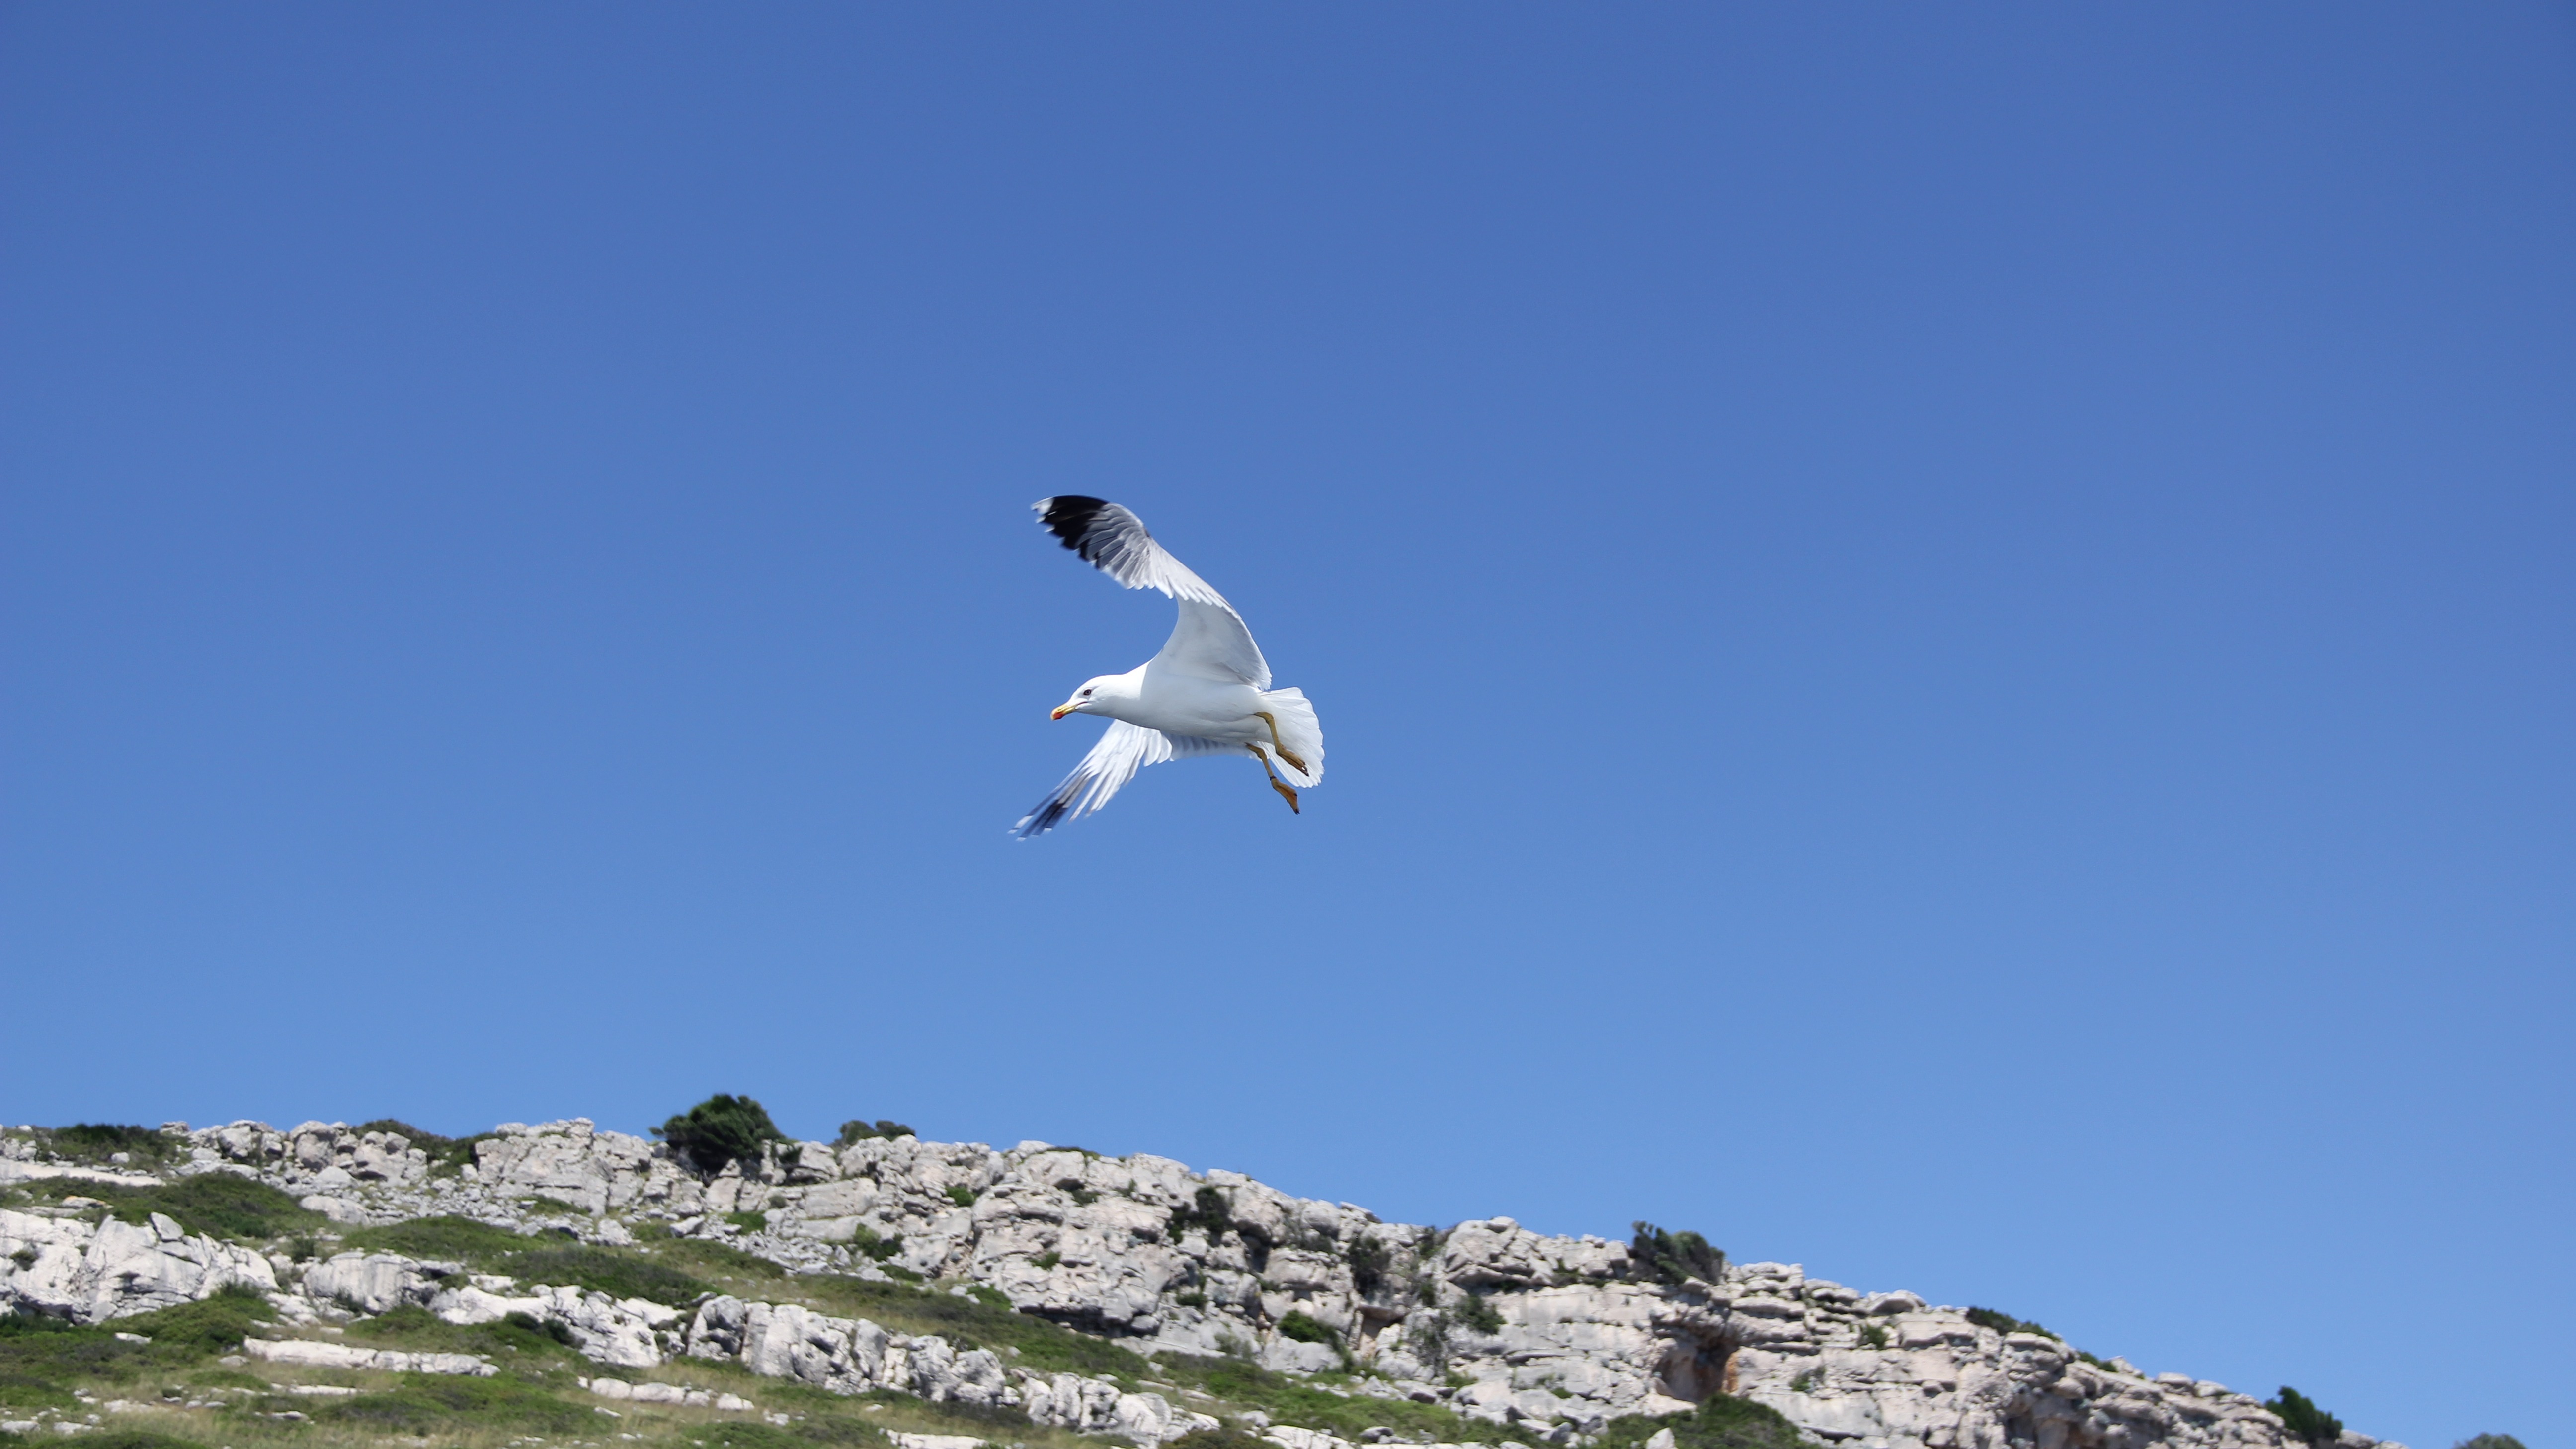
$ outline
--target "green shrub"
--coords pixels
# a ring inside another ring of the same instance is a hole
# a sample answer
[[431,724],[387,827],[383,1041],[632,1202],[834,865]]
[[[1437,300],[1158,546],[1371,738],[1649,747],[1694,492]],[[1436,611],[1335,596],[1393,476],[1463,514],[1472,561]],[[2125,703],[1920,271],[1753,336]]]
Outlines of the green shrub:
[[1491,1334],[1499,1332],[1504,1325],[1503,1317],[1495,1307],[1482,1296],[1470,1293],[1456,1310],[1456,1318],[1468,1327],[1482,1333]]
[[1194,1228],[1205,1232],[1211,1245],[1220,1241],[1231,1228],[1230,1207],[1222,1192],[1213,1186],[1201,1186],[1196,1190],[1193,1203],[1177,1206],[1171,1210],[1167,1220],[1167,1238],[1176,1244],[1183,1234]]
[[862,1223],[855,1230],[852,1246],[866,1256],[883,1264],[900,1253],[903,1237],[899,1234],[889,1237],[880,1235]]
[[1281,1335],[1295,1341],[1339,1346],[1339,1336],[1323,1323],[1302,1311],[1292,1310],[1280,1319],[1276,1327]]
[[1356,1291],[1364,1297],[1375,1292],[1384,1279],[1391,1260],[1391,1253],[1383,1241],[1360,1234],[1345,1246],[1343,1257],[1351,1272]]
[[181,1152],[182,1143],[157,1129],[133,1125],[80,1123],[71,1126],[37,1130],[37,1138],[53,1156],[103,1164],[113,1153],[125,1152],[137,1167],[156,1164]]
[[1798,1449],[1801,1441],[1795,1426],[1776,1411],[1755,1401],[1714,1394],[1692,1414],[1667,1418],[1633,1415],[1612,1420],[1602,1431],[1593,1449],[1638,1449],[1659,1430],[1671,1429],[1678,1449]]
[[1981,1307],[1972,1307],[1964,1314],[1970,1322],[1997,1332],[2007,1334],[2017,1332],[2042,1336],[2063,1341],[2061,1337],[2035,1322],[2020,1319],[2000,1311]]
[[725,1221],[740,1231],[748,1233],[766,1231],[768,1224],[767,1213],[759,1211],[737,1211],[725,1215]]
[[1629,1249],[1634,1271],[1653,1281],[1675,1286],[1692,1277],[1713,1283],[1722,1276],[1726,1255],[1695,1231],[1667,1232],[1651,1223],[1639,1220],[1632,1224],[1634,1235]]
[[2288,1432],[2314,1445],[2329,1444],[2338,1439],[2344,1430],[2342,1422],[2291,1387],[2284,1385],[2276,1398],[2265,1403],[2265,1407],[2280,1418]]
[[854,1119],[841,1124],[837,1140],[837,1146],[847,1147],[861,1140],[874,1138],[891,1139],[917,1136],[913,1128],[887,1119],[880,1119],[872,1123],[859,1119]]
[[561,1350],[574,1346],[575,1337],[565,1325],[522,1312],[512,1312],[499,1321],[473,1325],[450,1324],[415,1305],[403,1305],[380,1315],[356,1320],[345,1329],[350,1338],[401,1349],[495,1356],[524,1365],[534,1359],[561,1357]]
[[524,1282],[554,1285],[573,1285],[604,1292],[621,1299],[638,1298],[678,1306],[690,1305],[713,1290],[709,1284],[666,1264],[640,1254],[600,1247],[570,1245],[526,1250],[501,1261],[501,1269]]
[[651,1130],[679,1157],[709,1177],[736,1161],[759,1161],[765,1143],[790,1141],[756,1099],[719,1093]]
[[1052,1249],[1035,1256],[1032,1260],[1033,1265],[1042,1270],[1050,1270],[1059,1265],[1062,1260],[1060,1252]]
[[1195,1309],[1204,1308],[1208,1300],[1205,1292],[1193,1290],[1176,1294],[1173,1299],[1177,1305]]
[[979,1195],[973,1190],[961,1184],[953,1184],[945,1189],[945,1195],[960,1208],[972,1207]]
[[2524,1445],[2514,1436],[2504,1434],[2482,1433],[2454,1444],[2453,1449],[2525,1449]]
[[1874,1323],[1863,1323],[1858,1330],[1858,1338],[1862,1345],[1873,1350],[1884,1350],[1888,1345],[1890,1336],[1886,1325]]

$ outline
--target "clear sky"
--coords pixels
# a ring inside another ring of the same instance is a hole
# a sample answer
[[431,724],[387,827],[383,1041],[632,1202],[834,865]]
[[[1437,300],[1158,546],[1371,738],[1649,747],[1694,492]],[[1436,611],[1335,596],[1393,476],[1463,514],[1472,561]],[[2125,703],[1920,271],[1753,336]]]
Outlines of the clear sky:
[[[1508,1213],[1544,1230],[1620,1234],[1642,1217],[1844,1282],[2034,1317],[2088,1349],[2266,1394],[2292,1383],[2362,1430],[2437,1449],[2481,1429],[2567,1447],[2565,1305],[2576,1290],[2571,543],[2576,456],[2576,15],[2563,5],[1793,6],[13,5],[0,8],[0,896],[7,1121],[405,1118],[449,1133],[576,1113],[636,1131],[714,1090],[754,1093],[798,1134],[884,1115],[940,1137],[1153,1151],[1421,1222]],[[1117,498],[1244,610],[1280,676],[1320,702],[1331,773],[1294,819],[1244,762],[1160,767],[1097,817],[1027,845],[1004,835],[1101,728],[1045,715],[1082,678],[1141,662],[1172,615],[1059,551],[1025,510],[1057,491]]]

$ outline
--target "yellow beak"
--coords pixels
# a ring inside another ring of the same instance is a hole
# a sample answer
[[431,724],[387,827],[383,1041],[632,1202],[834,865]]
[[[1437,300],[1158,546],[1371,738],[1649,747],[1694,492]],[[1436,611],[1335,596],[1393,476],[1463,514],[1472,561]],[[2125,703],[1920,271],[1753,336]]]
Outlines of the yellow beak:
[[1069,703],[1060,706],[1051,711],[1050,720],[1060,720],[1066,715],[1075,711],[1078,706]]

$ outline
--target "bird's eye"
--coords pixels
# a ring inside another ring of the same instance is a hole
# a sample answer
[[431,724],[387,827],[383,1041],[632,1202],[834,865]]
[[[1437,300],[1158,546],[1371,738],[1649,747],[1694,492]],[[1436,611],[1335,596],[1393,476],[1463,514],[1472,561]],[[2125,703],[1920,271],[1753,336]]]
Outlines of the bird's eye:
[[1081,692],[1082,697],[1090,697],[1093,691],[1088,687]]

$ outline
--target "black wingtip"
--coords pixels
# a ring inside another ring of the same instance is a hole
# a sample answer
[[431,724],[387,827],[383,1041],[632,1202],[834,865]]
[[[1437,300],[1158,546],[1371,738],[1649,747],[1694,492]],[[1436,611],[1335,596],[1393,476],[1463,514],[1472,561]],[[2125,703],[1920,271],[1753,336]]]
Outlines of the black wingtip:
[[1068,550],[1081,551],[1081,539],[1101,512],[1112,506],[1107,500],[1088,496],[1066,495],[1041,500],[1036,506],[1040,524],[1057,538]]

